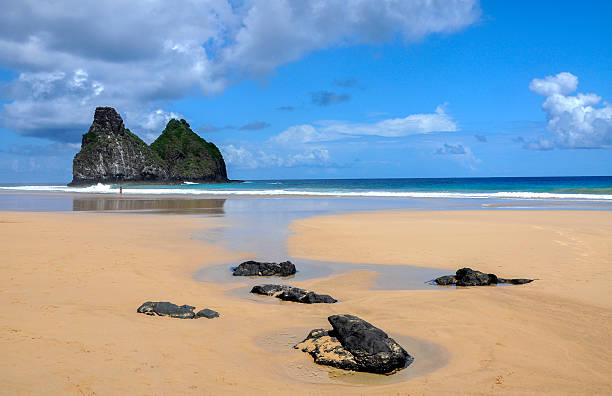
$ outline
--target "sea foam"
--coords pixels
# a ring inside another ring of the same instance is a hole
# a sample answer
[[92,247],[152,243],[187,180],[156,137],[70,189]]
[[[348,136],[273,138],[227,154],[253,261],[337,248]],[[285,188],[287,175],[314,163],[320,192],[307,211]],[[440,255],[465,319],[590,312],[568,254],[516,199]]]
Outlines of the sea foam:
[[[388,191],[384,190],[368,191],[309,190],[267,189],[230,189],[196,188],[185,187],[181,188],[163,187],[155,188],[155,186],[133,188],[135,187],[123,186],[123,194],[138,195],[181,195],[246,196],[310,196],[333,197],[357,197],[432,198],[481,199],[510,199],[533,200],[602,200],[607,201],[612,200],[612,195],[600,194],[560,193],[515,191],[481,192],[444,192]],[[0,190],[25,191],[56,192],[102,194],[119,194],[119,186],[113,186],[99,183],[96,185],[85,187],[45,186],[20,186],[0,187]]]

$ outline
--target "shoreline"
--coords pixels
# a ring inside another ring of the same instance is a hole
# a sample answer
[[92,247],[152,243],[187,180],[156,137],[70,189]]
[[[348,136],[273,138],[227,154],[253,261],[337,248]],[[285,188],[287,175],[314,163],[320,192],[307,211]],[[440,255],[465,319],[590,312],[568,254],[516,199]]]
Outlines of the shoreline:
[[[317,191],[273,189],[265,190],[222,190],[190,189],[188,184],[184,184],[179,188],[171,189],[167,188],[151,189],[144,188],[126,189],[121,194],[118,188],[111,189],[111,185],[82,187],[44,186],[40,189],[32,188],[24,189],[20,187],[0,186],[0,194],[46,195],[53,194],[69,196],[94,196],[145,197],[186,198],[275,198],[355,198],[396,199],[469,200],[486,201],[486,200],[560,203],[567,202],[580,202],[607,205],[612,205],[612,195],[608,194],[580,193],[562,193],[518,191],[463,192],[413,191],[353,191],[349,192],[335,191]],[[82,191],[64,189],[82,188]],[[29,187],[41,187],[39,186],[25,186]]]
[[[194,238],[201,229],[215,231],[219,226],[232,227],[224,217],[142,216],[130,213],[50,213],[0,212],[2,268],[1,302],[6,308],[1,314],[2,374],[7,391],[14,393],[239,393],[258,391],[271,393],[326,394],[452,393],[557,394],[612,392],[608,373],[612,366],[607,355],[611,343],[612,303],[606,282],[611,274],[609,238],[612,234],[612,212],[480,210],[472,211],[383,211],[311,217],[295,221],[287,244],[292,256],[351,262],[355,258],[378,264],[423,263],[450,270],[476,257],[482,258],[470,266],[504,276],[530,276],[537,268],[542,278],[530,285],[442,290],[372,290],[375,272],[360,270],[289,283],[339,297],[340,304],[308,306],[290,303],[263,303],[226,292],[241,286],[197,282],[191,275],[199,268],[221,261],[239,261],[248,252],[230,251],[220,244]],[[328,326],[326,316],[337,313],[354,313],[393,335],[418,338],[448,351],[448,363],[420,376],[387,382],[343,383],[334,371],[314,365],[311,357],[290,347],[305,337],[302,330]],[[222,316],[216,320],[182,320],[138,315],[135,308],[147,299],[216,309]],[[574,265],[558,265],[560,256]],[[588,275],[576,280],[575,272]],[[520,235],[517,241],[507,235]],[[466,261],[449,260],[458,256]]]
[[442,197],[434,198],[343,196],[282,195],[196,194],[146,194],[92,193],[73,193],[50,191],[4,190],[0,189],[0,210],[32,212],[90,211],[94,212],[113,211],[124,212],[155,211],[159,209],[175,208],[179,214],[181,209],[190,209],[215,205],[219,207],[249,205],[255,210],[262,206],[270,207],[270,202],[280,202],[284,206],[319,206],[323,208],[336,208],[331,211],[327,210],[325,214],[343,213],[348,211],[395,210],[414,210],[418,211],[437,210],[482,210],[486,211],[497,210],[509,211],[516,210],[561,210],[612,211],[612,201],[559,199],[555,200],[548,199],[474,198],[446,198]]

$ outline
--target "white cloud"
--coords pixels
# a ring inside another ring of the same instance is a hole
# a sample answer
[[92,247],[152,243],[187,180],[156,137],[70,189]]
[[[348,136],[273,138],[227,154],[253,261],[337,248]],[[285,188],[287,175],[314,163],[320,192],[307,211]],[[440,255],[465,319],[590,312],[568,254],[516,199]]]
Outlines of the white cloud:
[[195,0],[181,3],[180,7],[163,0],[133,1],[111,0],[88,2],[69,0],[47,2],[20,0],[5,5],[0,16],[0,64],[20,75],[5,89],[8,102],[0,113],[0,125],[15,132],[63,141],[77,141],[90,122],[94,106],[110,105],[141,120],[151,112],[190,93],[195,86],[208,95],[220,92],[230,83],[244,77],[263,76],[281,65],[298,59],[309,52],[334,46],[382,42],[400,37],[407,41],[417,40],[429,34],[454,32],[476,22],[480,13],[476,0],[417,1],[369,0],[338,0],[316,1],[286,0],[250,0],[235,4],[227,0]]
[[302,166],[317,167],[321,167],[332,166],[331,158],[328,150],[323,148],[316,148],[298,152],[280,154],[271,153],[261,150],[254,152],[243,147],[237,147],[231,144],[220,148],[228,166],[238,169],[250,169],[280,167],[285,167],[289,168]]
[[453,132],[458,130],[457,124],[452,119],[444,110],[442,106],[437,106],[435,113],[423,114],[415,114],[402,118],[385,119],[374,123],[352,123],[336,121],[321,122],[316,126],[308,124],[293,126],[270,139],[274,142],[289,145],[337,140],[348,137],[365,136],[369,135],[387,137],[396,137],[419,134],[425,134],[433,132]]
[[284,161],[283,166],[287,167],[308,166],[326,166],[331,164],[329,151],[326,149],[319,148],[299,153],[293,154],[288,156]]
[[309,143],[329,141],[341,138],[341,135],[327,131],[322,131],[312,125],[306,124],[289,127],[279,134],[271,138],[273,142],[287,145]]
[[578,78],[572,74],[567,72],[563,72],[553,76],[548,76],[543,79],[534,78],[529,85],[530,90],[544,96],[549,96],[556,94],[566,95],[573,92],[577,89],[578,82]]
[[406,41],[414,41],[432,33],[453,32],[465,27],[477,20],[480,14],[476,1],[464,0],[429,1],[355,0],[303,1],[299,0],[253,1],[242,19],[242,26],[236,33],[233,44],[222,51],[224,61],[246,74],[263,74],[272,70],[278,65],[297,60],[305,53],[334,45],[349,45],[363,43],[376,43],[392,39],[398,34]]
[[579,78],[569,73],[560,73],[555,76],[549,76],[544,79],[534,79],[529,86],[531,90],[547,98],[541,107],[546,112],[548,122],[547,129],[552,135],[552,139],[542,139],[538,141],[526,143],[526,148],[543,150],[556,147],[567,148],[596,148],[612,146],[612,107],[607,101],[598,107],[603,98],[592,93],[571,95],[577,88]]
[[243,147],[236,147],[230,144],[231,145],[223,146],[220,149],[222,152],[225,161],[228,166],[233,166],[240,169],[255,169],[259,167],[262,161],[262,159],[255,156],[252,152],[248,150]]
[[70,73],[58,72],[43,72],[23,74],[11,84],[8,90],[10,95],[17,100],[4,105],[0,121],[5,128],[19,132],[25,135],[49,138],[56,141],[67,142],[80,142],[82,134],[86,132],[92,119],[95,107],[99,105],[108,105],[116,107],[124,116],[126,125],[150,142],[160,133],[170,118],[181,118],[180,114],[165,111],[161,109],[150,110],[138,103],[133,103],[126,97],[112,97],[99,98],[104,88],[99,82],[91,80],[86,72],[80,68]]
[[148,113],[138,112],[126,114],[126,121],[127,125],[136,125],[140,130],[141,137],[147,142],[150,143],[158,137],[165,127],[169,120],[173,118],[178,119],[183,118],[181,114],[173,112],[169,112],[162,109],[158,109]]

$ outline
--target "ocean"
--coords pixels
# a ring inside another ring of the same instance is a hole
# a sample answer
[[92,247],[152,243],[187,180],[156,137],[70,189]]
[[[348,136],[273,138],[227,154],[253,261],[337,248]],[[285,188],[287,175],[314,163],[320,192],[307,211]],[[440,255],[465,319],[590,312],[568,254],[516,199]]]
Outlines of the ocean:
[[[385,179],[313,179],[291,180],[249,180],[242,183],[216,184],[205,184],[185,183],[181,185],[133,185],[123,186],[123,194],[156,195],[174,195],[247,196],[297,196],[350,197],[443,198],[544,200],[596,200],[603,201],[612,200],[612,176],[590,176],[588,177],[503,177],[481,178],[407,178]],[[99,184],[87,187],[67,187],[63,185],[0,185],[0,190],[110,194],[119,193],[119,185]]]

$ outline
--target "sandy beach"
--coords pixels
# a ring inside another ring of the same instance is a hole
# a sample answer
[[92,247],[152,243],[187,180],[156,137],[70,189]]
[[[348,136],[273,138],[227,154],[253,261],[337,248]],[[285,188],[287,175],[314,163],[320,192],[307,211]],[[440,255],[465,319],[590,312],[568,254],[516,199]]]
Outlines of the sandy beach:
[[[0,212],[0,327],[0,378],[3,384],[2,394],[156,395],[173,394],[411,394],[611,394],[612,348],[612,212],[606,211],[387,211],[314,217],[293,222],[287,245],[292,257],[370,264],[407,265],[447,269],[449,274],[465,266],[503,276],[537,278],[536,282],[521,286],[418,290],[373,290],[374,271],[354,271],[292,284],[332,295],[341,301],[336,304],[305,305],[244,296],[232,289],[246,284],[230,285],[196,281],[192,276],[197,269],[220,262],[237,263],[249,257],[249,251],[235,251],[195,238],[199,231],[219,227],[223,219],[175,215]],[[313,328],[328,327],[328,314],[352,313],[387,331],[415,357],[414,365],[391,377],[348,373],[315,365],[309,355],[291,348]],[[183,320],[137,314],[135,309],[144,301],[168,301],[219,311],[219,319]]]

